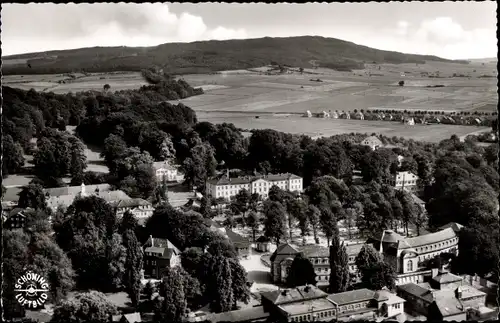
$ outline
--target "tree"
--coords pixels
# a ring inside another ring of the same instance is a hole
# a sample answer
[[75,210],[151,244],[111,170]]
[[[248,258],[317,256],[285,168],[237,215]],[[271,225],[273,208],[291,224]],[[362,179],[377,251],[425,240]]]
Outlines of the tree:
[[8,135],[4,135],[2,139],[3,158],[2,159],[2,177],[5,177],[10,174],[14,174],[19,172],[24,166],[25,161],[23,155],[23,151],[21,145],[13,140],[12,136]]
[[51,322],[54,323],[79,323],[88,321],[101,323],[109,322],[109,317],[118,313],[116,306],[108,300],[104,294],[96,291],[89,291],[91,292],[80,293],[76,295],[74,299],[64,301],[59,305],[55,307],[53,316]]
[[305,208],[299,213],[297,214],[298,226],[301,233],[302,241],[304,246],[306,242],[306,236],[307,234],[308,236],[310,223],[307,212],[307,206],[304,202],[303,207]]
[[299,253],[294,259],[291,264],[287,278],[287,284],[289,287],[293,287],[311,284],[312,285],[316,285],[316,274],[313,265],[310,260],[305,257]]
[[230,205],[232,211],[236,213],[236,214],[240,213],[245,217],[246,217],[246,213],[248,210],[251,197],[251,194],[245,189],[241,189],[233,198]]
[[187,306],[183,283],[184,279],[180,273],[174,269],[166,268],[161,282],[159,286],[159,292],[160,296],[159,303],[159,307],[155,314],[155,320],[168,321],[181,321],[185,316]]
[[124,234],[127,230],[131,230],[133,233],[136,230],[139,224],[137,219],[133,214],[133,213],[128,210],[123,214],[123,215],[119,223],[118,233]]
[[47,206],[44,192],[42,186],[37,184],[29,184],[28,186],[24,186],[19,194],[18,207],[25,208],[32,208],[36,210],[40,210],[44,211],[47,210]]
[[104,92],[106,92],[111,88],[109,84],[105,84],[103,87]]
[[292,240],[292,233],[297,221],[299,221],[299,219],[305,215],[306,211],[306,205],[303,200],[295,198],[292,198],[287,201],[286,205],[288,217],[288,224],[290,239],[291,242]]
[[132,306],[137,307],[139,304],[141,285],[141,272],[143,265],[143,256],[142,249],[133,230],[134,229],[127,229],[123,234],[123,242],[126,252],[126,258],[124,266],[125,271],[124,276],[124,286],[128,293],[131,300]]
[[189,157],[184,160],[183,164],[183,168],[185,175],[185,182],[191,187],[195,186],[201,190],[203,190],[207,179],[215,174],[217,162],[214,156],[214,151],[209,143],[199,143],[191,149]]
[[260,221],[258,216],[257,213],[252,210],[253,211],[250,211],[246,219],[246,222],[248,226],[252,231],[252,236],[254,243],[256,239],[256,232],[259,228]]
[[308,208],[307,215],[308,213],[308,219],[311,225],[314,237],[315,243],[319,245],[319,240],[317,235],[319,223],[320,223],[320,219],[321,211],[315,206],[310,204]]
[[231,265],[228,258],[221,256],[215,256],[211,258],[209,268],[210,276],[207,283],[207,293],[212,296],[210,303],[211,310],[217,313],[230,311],[233,308],[234,302],[232,275]]
[[179,266],[174,269],[181,275],[183,280],[182,284],[183,284],[187,307],[188,311],[196,309],[200,304],[202,293],[202,287],[198,279],[194,277],[181,267]]
[[233,309],[237,309],[237,301],[244,302],[242,303],[248,304],[250,297],[250,290],[247,284],[247,273],[245,269],[241,265],[237,259],[231,258],[229,262],[231,270],[232,286],[231,286],[233,294],[233,298],[234,302]]
[[119,180],[118,186],[131,197],[138,197],[148,199],[153,193],[157,185],[155,173],[153,166],[153,160],[148,152],[141,152],[137,147],[127,149],[127,150],[124,156],[116,162],[116,175]]
[[379,290],[385,287],[390,289],[394,289],[397,276],[393,268],[389,264],[385,263],[381,257],[374,248],[368,245],[364,245],[356,258],[356,263],[358,271],[361,275],[363,284],[367,289]]
[[403,81],[399,81],[398,84],[400,86],[404,86],[405,82]]
[[275,239],[277,245],[279,245],[281,239],[285,236],[286,232],[286,217],[285,215],[286,211],[282,204],[278,202],[266,201],[264,205],[264,213],[265,217],[264,222],[264,235],[269,238]]
[[346,291],[349,285],[350,275],[349,270],[348,255],[344,243],[341,243],[338,235],[332,239],[332,244],[330,247],[330,284],[329,288],[331,293],[340,293]]

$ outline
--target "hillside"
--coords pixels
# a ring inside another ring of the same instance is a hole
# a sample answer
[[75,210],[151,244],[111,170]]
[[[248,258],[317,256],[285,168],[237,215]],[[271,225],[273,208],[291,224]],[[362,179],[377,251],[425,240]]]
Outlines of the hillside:
[[197,73],[206,73],[218,71],[251,68],[267,65],[273,62],[284,65],[310,67],[314,64],[340,70],[363,69],[363,62],[390,63],[423,63],[427,61],[449,61],[438,57],[408,54],[379,50],[332,38],[305,36],[304,37],[270,38],[218,41],[207,41],[187,43],[170,43],[152,47],[99,47],[14,55],[3,57],[3,74],[48,74],[78,72],[138,71],[153,65],[161,66],[170,73],[180,74]]

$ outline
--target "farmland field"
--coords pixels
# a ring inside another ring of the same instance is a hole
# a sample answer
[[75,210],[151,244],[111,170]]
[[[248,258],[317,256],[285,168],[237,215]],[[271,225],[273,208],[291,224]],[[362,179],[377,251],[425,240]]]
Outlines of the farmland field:
[[[325,111],[346,111],[376,109],[409,110],[470,111],[495,112],[498,100],[496,81],[496,65],[488,63],[484,65],[479,63],[463,64],[436,62],[428,62],[424,64],[366,64],[366,69],[349,72],[340,72],[322,68],[314,69],[305,69],[303,73],[293,68],[286,74],[266,75],[267,67],[248,70],[226,71],[214,74],[182,75],[191,86],[204,88],[205,94],[188,98],[180,101],[196,111],[199,119],[214,122],[231,122],[244,129],[270,128],[282,131],[310,134],[314,136],[346,132],[374,132],[436,142],[453,134],[462,135],[479,130],[475,127],[440,125],[407,127],[401,124],[390,122],[303,119],[296,116],[273,116],[273,113],[303,114],[308,110],[314,113]],[[86,90],[102,90],[105,83],[109,84],[112,91],[138,88],[145,83],[138,72],[117,72],[86,75],[76,73],[73,77],[62,75],[5,75],[3,82],[7,86],[59,93],[75,92]],[[397,84],[402,80],[406,83],[403,87]],[[430,78],[425,73],[435,76]]]
[[325,136],[330,136],[338,134],[355,132],[364,133],[377,133],[392,137],[392,136],[403,137],[420,141],[435,142],[450,138],[454,134],[460,137],[473,132],[489,129],[485,127],[478,127],[451,125],[420,125],[410,126],[397,122],[348,120],[336,119],[305,118],[294,115],[259,115],[259,119],[255,118],[256,114],[238,113],[225,113],[221,112],[217,113],[197,112],[199,121],[207,121],[213,123],[223,123],[221,122],[233,123],[236,127],[244,129],[272,129],[283,132],[301,134],[305,134],[312,137]]

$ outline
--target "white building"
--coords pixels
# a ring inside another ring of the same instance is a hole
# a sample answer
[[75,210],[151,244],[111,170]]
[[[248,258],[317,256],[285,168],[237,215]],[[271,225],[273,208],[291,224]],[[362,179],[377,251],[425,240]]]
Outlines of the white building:
[[412,193],[418,191],[418,181],[419,177],[411,172],[407,171],[403,171],[405,172],[397,172],[390,181],[390,185],[391,185],[396,189],[404,189]]
[[122,200],[118,201],[112,204],[116,209],[116,213],[117,217],[122,217],[125,212],[129,211],[138,219],[146,219],[150,217],[153,213],[154,209],[151,203],[143,199],[139,198],[132,198],[134,199]]
[[366,138],[360,143],[360,144],[364,146],[368,146],[369,147],[373,150],[375,150],[383,146],[383,144],[380,139],[375,136],[370,136]]
[[293,174],[287,173],[285,174],[255,176],[249,176],[230,178],[225,177],[218,180],[208,180],[206,186],[206,195],[215,198],[224,198],[228,200],[237,194],[240,190],[245,189],[251,194],[255,193],[259,194],[262,198],[266,199],[268,196],[270,188],[275,185],[283,190],[293,192],[302,192],[303,188],[303,182],[302,178]]
[[99,197],[110,203],[116,202],[122,200],[127,200],[131,198],[127,194],[120,190],[111,190],[110,184],[88,185],[82,184],[79,186],[73,186],[45,189],[46,200],[47,206],[55,212],[59,206],[65,208],[69,207],[77,196],[85,197],[94,195]]
[[158,181],[162,181],[164,179],[169,182],[180,182],[184,179],[184,175],[180,174],[177,168],[166,161],[161,161],[163,162],[154,162],[153,165],[153,169],[154,167],[156,177]]

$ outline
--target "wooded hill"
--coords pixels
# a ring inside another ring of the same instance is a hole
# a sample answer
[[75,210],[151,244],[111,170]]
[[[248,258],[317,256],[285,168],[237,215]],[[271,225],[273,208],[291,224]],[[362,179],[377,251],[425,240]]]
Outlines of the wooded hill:
[[[435,56],[417,55],[379,50],[338,39],[313,36],[298,37],[246,39],[247,40],[205,41],[186,43],[169,43],[151,47],[98,47],[15,55],[3,57],[3,74],[54,74],[58,73],[85,72],[139,71],[154,65],[163,67],[166,72],[177,74],[200,73],[208,73],[217,71],[252,68],[268,65],[272,62],[295,67],[310,67],[314,64],[340,70],[362,69],[365,63],[423,63],[427,61],[453,62]],[[452,61],[454,62],[467,63],[466,61]]]

